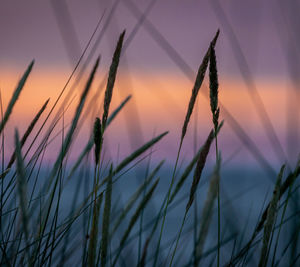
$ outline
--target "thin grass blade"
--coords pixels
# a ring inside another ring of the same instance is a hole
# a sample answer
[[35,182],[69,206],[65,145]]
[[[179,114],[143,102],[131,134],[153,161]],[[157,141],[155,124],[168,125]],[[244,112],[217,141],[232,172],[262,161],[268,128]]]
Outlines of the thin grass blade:
[[18,85],[14,92],[10,101],[7,108],[2,121],[1,120],[0,129],[0,133],[2,132],[12,112],[14,106],[19,97],[20,94],[22,90],[31,71],[34,64],[34,59],[29,65],[27,69],[20,80]]
[[98,198],[94,200],[95,202],[93,213],[93,218],[91,231],[90,236],[90,240],[88,250],[88,265],[89,267],[93,267],[95,266],[96,256],[97,243],[98,237],[99,217],[101,204],[102,202],[103,194],[101,193]]
[[209,189],[207,195],[202,212],[201,219],[201,224],[199,233],[196,246],[195,248],[196,254],[196,260],[194,264],[194,266],[198,266],[200,261],[201,256],[203,252],[204,245],[208,234],[209,227],[211,223],[211,220],[213,212],[214,203],[217,196],[218,189],[218,185],[220,178],[219,170],[220,168],[220,162],[217,162],[213,175],[210,182]]
[[201,177],[202,172],[204,168],[206,162],[207,156],[209,152],[211,144],[214,138],[214,131],[212,130],[209,135],[200,153],[198,158],[193,180],[192,185],[190,191],[190,195],[189,200],[186,206],[186,211],[188,211],[191,206],[193,202],[197,187]]
[[28,213],[27,206],[28,208],[27,192],[26,177],[24,164],[23,159],[21,152],[21,147],[19,139],[18,131],[16,129],[15,131],[15,144],[16,148],[17,166],[17,183],[18,187],[19,203],[21,212],[22,224],[23,231],[25,236],[26,250],[26,254],[28,262],[29,266],[30,264],[29,240],[29,226]]
[[[26,141],[33,129],[40,117],[46,108],[48,103],[50,99],[50,97],[44,104],[42,107],[38,112],[34,118],[31,122],[23,136],[20,142],[21,148],[22,148]],[[16,155],[15,154],[16,152],[14,151],[6,168],[8,169],[11,168],[11,167],[15,160]]]
[[105,203],[103,215],[102,232],[101,250],[100,254],[101,262],[101,266],[105,267],[107,260],[107,255],[109,243],[109,233],[110,219],[111,207],[112,187],[112,176],[113,178],[112,171],[113,169],[111,164],[110,173],[110,175],[108,180],[105,195]]
[[49,188],[51,184],[53,179],[53,178],[56,174],[63,160],[69,149],[72,139],[75,130],[79,120],[79,118],[83,109],[85,101],[92,84],[99,62],[100,58],[98,58],[93,68],[84,90],[81,96],[80,101],[76,109],[72,123],[64,141],[64,142],[63,146],[55,163],[50,175],[50,185],[48,185]]

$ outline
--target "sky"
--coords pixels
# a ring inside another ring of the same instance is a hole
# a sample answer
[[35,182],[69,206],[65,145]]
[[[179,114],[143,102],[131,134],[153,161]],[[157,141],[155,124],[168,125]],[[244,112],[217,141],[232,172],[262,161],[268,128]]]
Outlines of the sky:
[[[91,101],[100,92],[95,102],[87,107],[90,112],[81,129],[74,151],[80,151],[82,144],[90,132],[94,117],[101,115],[103,94],[100,85],[105,78],[119,34],[126,28],[125,42],[113,97],[112,110],[128,95],[133,95],[124,111],[111,126],[105,138],[108,154],[114,158],[122,157],[157,134],[169,130],[169,135],[157,147],[156,155],[173,159],[176,152],[184,118],[197,70],[213,36],[219,28],[220,34],[216,49],[219,78],[219,97],[221,105],[221,117],[226,122],[219,142],[225,158],[237,164],[244,163],[264,165],[253,147],[249,149],[249,138],[265,159],[278,169],[280,164],[287,159],[294,162],[299,151],[299,95],[298,91],[299,57],[297,26],[299,22],[299,1],[273,1],[269,0],[187,1],[85,0],[18,1],[14,0],[0,0],[0,88],[5,108],[19,79],[31,60],[35,59],[35,65],[7,127],[7,136],[12,135],[16,126],[23,133],[31,119],[46,99],[50,97],[48,112],[83,52],[100,18],[104,17],[71,83],[77,78],[85,60],[91,56],[82,78],[75,87],[67,86],[74,100],[65,113],[64,125],[71,121],[75,107],[88,75],[97,57],[101,55],[100,67],[90,95]],[[208,78],[201,90],[184,145],[183,156],[189,158],[205,139],[212,127],[209,103],[202,93],[207,94]],[[7,152],[14,149],[13,139],[7,141]],[[49,160],[56,157],[57,145],[49,153]],[[238,130],[235,121],[242,130]]]

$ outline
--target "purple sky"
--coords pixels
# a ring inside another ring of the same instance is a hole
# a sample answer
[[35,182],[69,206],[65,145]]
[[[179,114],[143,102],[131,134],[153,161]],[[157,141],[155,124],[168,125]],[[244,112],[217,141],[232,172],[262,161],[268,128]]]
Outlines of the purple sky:
[[[209,42],[218,27],[221,31],[218,49],[221,73],[233,76],[239,75],[239,71],[233,51],[228,26],[232,28],[251,70],[255,75],[264,76],[285,76],[287,67],[286,56],[282,49],[288,45],[283,39],[292,32],[288,24],[290,23],[288,14],[294,10],[288,6],[280,7],[279,1],[257,0],[206,1],[156,1],[148,16],[149,21],[162,36],[168,41],[187,63],[195,70],[199,63]],[[105,22],[115,1],[87,0],[42,1],[36,0],[19,1],[15,0],[2,0],[0,4],[0,64],[2,68],[8,66],[22,68],[34,57],[39,66],[71,66],[70,62],[76,60],[87,42],[101,14],[106,10],[102,26]],[[139,30],[126,53],[129,68],[154,72],[164,70],[168,71],[178,69],[143,25]],[[97,49],[96,55],[101,54],[106,63],[110,61],[110,55],[118,35],[126,27],[128,36],[138,21],[132,12],[133,8],[129,5],[127,0],[121,0],[117,6],[102,42]],[[143,12],[151,1],[140,1],[130,0]],[[59,25],[72,25],[72,27],[64,26],[63,31],[64,35],[68,41],[64,43]],[[224,12],[229,23],[227,24],[220,12]],[[65,3],[66,9],[62,8],[61,2]],[[69,16],[64,11],[68,10]],[[60,24],[56,18],[60,18]]]

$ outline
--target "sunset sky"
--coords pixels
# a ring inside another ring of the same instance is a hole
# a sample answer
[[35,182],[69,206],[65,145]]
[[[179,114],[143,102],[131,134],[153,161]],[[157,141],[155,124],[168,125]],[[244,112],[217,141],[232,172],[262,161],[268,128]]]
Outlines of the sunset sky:
[[[76,77],[95,44],[95,50],[81,80],[73,91],[72,96],[76,96],[65,116],[65,124],[69,123],[82,89],[97,56],[101,55],[101,63],[89,99],[101,89],[99,85],[106,75],[119,34],[126,28],[125,43],[113,97],[112,110],[130,93],[132,98],[122,113],[111,126],[105,138],[106,145],[111,157],[123,156],[155,135],[170,129],[170,134],[155,148],[157,157],[173,159],[176,152],[181,130],[196,72],[215,32],[220,28],[220,35],[216,48],[219,77],[219,97],[221,104],[221,117],[226,122],[219,140],[224,160],[231,158],[233,162],[240,163],[259,164],[257,159],[240,138],[240,132],[232,128],[232,115],[269,163],[277,168],[285,157],[295,159],[299,150],[299,108],[298,78],[300,73],[299,64],[299,36],[296,32],[300,25],[297,1],[289,1],[283,4],[279,1],[266,0],[228,1],[209,0],[203,1],[147,1],[125,0],[118,1],[100,0],[57,0],[49,1],[29,0],[25,1],[1,0],[0,5],[0,88],[5,108],[19,79],[33,58],[35,65],[13,113],[6,131],[9,137],[17,126],[23,133],[31,119],[47,98],[51,97],[48,113],[72,71],[102,15],[103,19],[79,68],[68,89],[72,87]],[[193,115],[184,146],[183,154],[189,159],[194,152],[194,133],[197,126],[197,146],[201,145],[212,127],[209,103],[206,98],[208,81],[207,77],[198,99],[197,109]],[[85,121],[74,150],[80,151],[89,133],[95,116],[101,116],[103,94],[100,94],[95,106],[88,106],[90,114]],[[285,154],[279,155],[280,148],[270,140],[270,127],[274,129]],[[7,150],[11,151],[14,147],[13,140],[8,137]],[[53,146],[49,159],[56,156],[57,147]],[[63,126],[61,121],[56,132]]]

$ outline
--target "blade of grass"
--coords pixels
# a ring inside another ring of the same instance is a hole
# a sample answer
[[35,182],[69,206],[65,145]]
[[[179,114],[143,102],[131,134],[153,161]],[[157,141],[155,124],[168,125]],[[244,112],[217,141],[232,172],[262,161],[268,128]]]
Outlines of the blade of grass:
[[17,166],[17,174],[19,201],[20,208],[21,212],[22,224],[23,231],[24,231],[26,247],[27,247],[26,252],[27,260],[28,265],[31,266],[30,256],[29,245],[29,222],[27,208],[28,204],[27,199],[27,195],[26,176],[24,166],[23,158],[21,152],[21,147],[19,139],[18,131],[16,129],[15,131],[15,144],[16,148]]
[[215,45],[219,34],[218,30],[215,36],[211,42],[211,45],[207,51],[199,67],[194,86],[192,90],[192,94],[189,103],[182,130],[177,156],[173,172],[170,186],[168,192],[168,197],[165,208],[164,213],[159,239],[157,247],[157,255],[155,258],[154,263],[154,267],[156,264],[157,258],[159,251],[160,244],[164,227],[167,210],[169,204],[170,196],[172,189],[174,183],[177,166],[181,149],[186,132],[189,121],[192,114],[196,99],[200,88],[204,79],[205,74],[208,64],[210,51],[210,47]]
[[213,212],[214,203],[217,196],[218,187],[219,179],[219,168],[220,162],[218,162],[211,179],[207,195],[202,212],[201,219],[201,224],[198,237],[197,240],[196,251],[196,255],[195,259],[194,266],[198,266],[199,265],[203,250],[206,238],[208,234],[208,230],[211,223],[211,220]]
[[48,189],[50,187],[54,176],[55,176],[60,165],[60,163],[67,153],[71,143],[74,132],[76,127],[86,99],[94,78],[99,62],[100,58],[98,58],[93,68],[84,90],[81,96],[80,101],[76,109],[76,111],[73,118],[71,126],[67,134],[65,139],[64,144],[60,152],[52,170],[50,174]]
[[[65,180],[69,180],[73,175],[80,164],[84,158],[90,151],[92,148],[94,144],[94,142],[93,137],[91,137],[84,148],[80,155],[73,166],[67,179]],[[115,118],[123,108],[128,101],[130,100],[131,96],[128,96],[112,113],[112,114],[108,117],[106,126],[107,128],[110,124]]]
[[20,80],[12,96],[5,113],[3,119],[0,124],[0,133],[2,132],[12,112],[14,106],[19,97],[20,94],[24,86],[31,71],[34,64],[34,59],[29,65],[27,69]]
[[[44,104],[38,112],[34,118],[31,122],[24,134],[20,142],[21,148],[23,147],[26,141],[33,129],[40,117],[46,108],[48,103],[50,99],[50,97]],[[15,156],[15,151],[14,151],[6,168],[7,169],[11,168],[11,167],[15,160],[16,154]]]
[[213,130],[212,130],[209,135],[205,143],[202,148],[198,158],[197,163],[194,174],[192,185],[190,190],[190,194],[188,202],[186,206],[185,214],[184,215],[180,229],[178,236],[169,266],[171,267],[176,253],[177,248],[186,218],[188,212],[193,202],[197,188],[198,185],[205,165],[208,153],[209,153],[210,147],[215,135]]
[[96,198],[94,201],[94,204],[95,202],[93,213],[92,227],[91,229],[89,245],[88,250],[88,261],[87,266],[92,267],[96,266],[95,265],[96,254],[98,235],[99,219],[101,203],[102,201],[103,194],[101,193],[97,200]]
[[107,254],[109,242],[109,229],[110,221],[111,205],[112,185],[112,169],[113,171],[112,164],[110,168],[110,172],[109,181],[108,179],[105,195],[105,203],[103,215],[102,230],[101,253],[100,251],[101,265],[101,266],[105,267],[107,260]]

